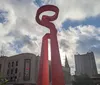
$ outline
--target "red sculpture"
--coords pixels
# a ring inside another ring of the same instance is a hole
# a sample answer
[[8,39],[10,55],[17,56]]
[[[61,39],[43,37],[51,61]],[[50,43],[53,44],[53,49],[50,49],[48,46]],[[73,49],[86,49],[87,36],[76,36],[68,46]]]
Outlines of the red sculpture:
[[[51,41],[51,77],[52,85],[65,85],[64,77],[61,63],[59,51],[57,39],[57,31],[55,27],[55,25],[50,21],[53,21],[57,19],[59,10],[56,6],[52,5],[47,5],[40,7],[37,12],[36,17],[36,19],[37,23],[48,28],[49,28],[50,32],[50,33],[45,34],[42,41],[42,47],[41,51],[40,64],[39,70],[38,77],[37,85],[49,85],[49,67],[48,63],[49,65],[48,58],[48,39],[52,40]],[[56,13],[52,16],[43,15],[41,20],[39,17],[42,12],[46,12],[44,11],[52,11]]]

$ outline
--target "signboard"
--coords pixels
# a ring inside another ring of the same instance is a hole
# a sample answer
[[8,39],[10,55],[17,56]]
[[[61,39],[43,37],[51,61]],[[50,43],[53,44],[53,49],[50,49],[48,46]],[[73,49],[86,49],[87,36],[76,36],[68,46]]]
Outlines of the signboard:
[[31,64],[31,60],[29,59],[25,59],[24,62],[24,79],[25,81],[30,80],[30,72]]

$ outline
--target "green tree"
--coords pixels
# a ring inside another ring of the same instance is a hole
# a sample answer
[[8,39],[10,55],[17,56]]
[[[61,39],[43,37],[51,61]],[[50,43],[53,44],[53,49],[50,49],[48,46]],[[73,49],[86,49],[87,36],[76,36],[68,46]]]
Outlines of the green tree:
[[1,72],[0,75],[0,85],[4,85],[7,84],[8,80],[1,75]]

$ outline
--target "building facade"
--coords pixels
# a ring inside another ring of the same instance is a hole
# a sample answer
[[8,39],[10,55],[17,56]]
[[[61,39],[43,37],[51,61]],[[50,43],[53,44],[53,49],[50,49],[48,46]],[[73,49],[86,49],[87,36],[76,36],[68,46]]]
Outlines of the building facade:
[[72,85],[71,78],[70,67],[68,63],[67,57],[65,55],[65,66],[63,68],[65,81],[66,85]]
[[81,54],[75,55],[75,67],[76,69],[75,74],[78,75],[86,74],[87,75],[90,77],[95,76],[93,75],[97,75],[97,69],[95,60],[94,53],[92,52],[88,52],[90,53],[79,55]]
[[8,83],[8,84],[15,85],[19,85],[17,84],[22,85],[26,84],[31,85],[35,85],[36,83],[37,75],[38,67],[38,63],[39,57],[33,54],[28,53],[24,53],[22,54],[21,54],[9,57],[3,57],[1,58],[0,56],[0,60],[2,59],[2,63],[0,62],[1,64],[1,72],[5,78],[7,78],[9,82]]
[[[0,71],[3,75],[3,76],[9,80],[8,84],[6,85],[36,85],[37,78],[38,74],[39,62],[39,58],[40,60],[39,56],[33,55],[35,54],[28,53],[25,53],[21,54],[9,57],[0,57]],[[71,81],[70,68],[67,61],[66,62],[65,67],[63,67],[64,75],[66,83],[66,85],[71,85]],[[49,68],[49,74],[51,70]],[[50,67],[50,62],[49,65]]]

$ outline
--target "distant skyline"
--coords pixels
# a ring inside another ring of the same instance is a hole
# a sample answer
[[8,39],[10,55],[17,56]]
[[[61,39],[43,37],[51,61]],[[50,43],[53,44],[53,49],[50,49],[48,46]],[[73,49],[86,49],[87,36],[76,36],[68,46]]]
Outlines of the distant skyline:
[[39,25],[35,20],[36,12],[39,7],[43,5],[50,4],[56,5],[59,9],[59,12],[58,19],[55,21],[54,22],[58,31],[58,39],[60,52],[62,60],[62,62],[64,62],[65,54],[68,58],[68,61],[70,65],[72,74],[73,74],[75,70],[74,67],[74,54],[78,53],[77,52],[81,54],[86,53],[89,51],[93,51],[95,56],[98,71],[100,74],[100,57],[99,59],[100,53],[100,23],[99,25],[100,19],[100,0],[1,0],[0,3],[0,40],[1,38],[0,46],[1,48],[3,44],[4,45],[7,57],[8,56],[14,55],[16,54],[28,52],[33,53],[37,55],[40,55],[42,38],[45,33],[49,32],[49,30],[44,27]]

